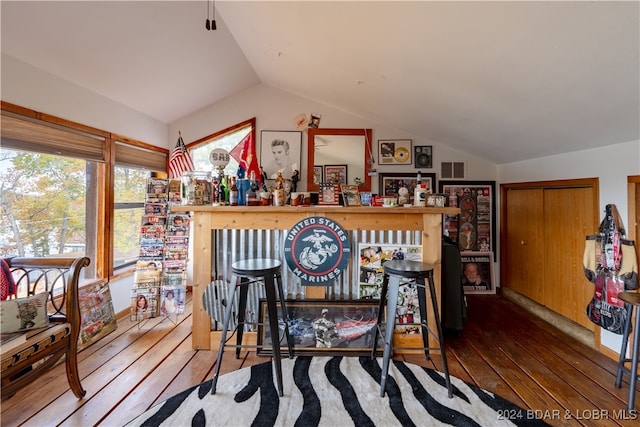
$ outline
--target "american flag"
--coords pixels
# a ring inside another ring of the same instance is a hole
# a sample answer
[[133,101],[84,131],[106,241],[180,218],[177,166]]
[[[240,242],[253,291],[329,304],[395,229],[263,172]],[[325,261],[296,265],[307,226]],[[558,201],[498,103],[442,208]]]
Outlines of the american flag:
[[192,171],[195,169],[193,162],[180,133],[179,134],[179,138],[171,154],[169,162],[169,178],[175,179],[180,177],[183,172]]

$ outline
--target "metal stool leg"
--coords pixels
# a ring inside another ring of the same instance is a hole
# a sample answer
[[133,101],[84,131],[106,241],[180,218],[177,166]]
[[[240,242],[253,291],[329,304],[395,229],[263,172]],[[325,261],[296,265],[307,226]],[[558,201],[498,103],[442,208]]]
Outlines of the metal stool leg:
[[227,298],[227,306],[225,311],[225,315],[223,323],[223,327],[222,331],[215,371],[212,382],[212,386],[211,393],[212,395],[216,393],[217,382],[219,375],[224,350],[229,323],[232,315],[233,309],[233,302],[235,295],[236,289],[235,285],[231,287],[230,294]]
[[624,365],[627,360],[626,353],[627,355],[628,342],[630,330],[631,323],[631,319],[633,312],[633,305],[627,303],[627,316],[623,328],[623,332],[621,352],[620,352],[618,365],[615,385],[617,388],[621,388],[622,381],[624,370]]
[[395,320],[397,300],[399,287],[400,277],[393,275],[389,276],[389,286],[387,296],[387,317],[385,333],[385,337],[383,357],[383,365],[381,375],[381,382],[380,397],[384,397],[386,390],[386,382],[388,374],[389,362],[392,352],[393,338],[393,334],[395,326]]
[[630,383],[628,407],[628,412],[635,412],[635,395],[636,385],[638,380],[638,376],[637,372],[639,360],[640,340],[640,316],[637,309],[634,327],[634,337],[633,341],[632,354],[630,378]]
[[374,335],[373,345],[371,355],[371,359],[374,359],[376,356],[378,341],[380,336],[380,332],[379,328],[383,318],[383,311],[385,307],[388,284],[388,275],[385,274],[383,277],[382,287],[381,288],[379,302],[377,321],[375,328]]
[[237,318],[236,343],[236,359],[240,359],[241,348],[243,336],[246,311],[247,298],[248,292],[248,288],[250,280],[245,277],[241,277],[240,289]]
[[425,355],[427,359],[430,359],[429,338],[429,334],[424,332],[428,330],[428,315],[426,305],[422,302],[427,301],[426,296],[425,284],[424,279],[420,278],[416,280],[418,294],[419,308],[420,313],[421,323],[423,327],[421,331]]
[[289,321],[289,317],[288,312],[286,306],[286,295],[284,294],[281,275],[277,272],[275,275],[275,280],[277,283],[278,295],[280,302],[282,313],[285,329],[285,339],[286,339],[289,357],[291,359],[294,357],[293,344],[289,331],[288,325]]
[[442,329],[438,307],[435,289],[432,272],[429,273],[428,279],[431,298],[435,319],[437,329],[438,339],[443,365],[444,375],[445,373],[445,379],[448,391],[448,397],[451,398],[453,397],[452,391],[452,387],[449,374],[448,365],[445,353],[443,334]]
[[281,355],[279,337],[278,317],[277,313],[276,294],[274,280],[274,276],[267,276],[265,279],[265,288],[267,300],[267,304],[272,345],[274,362],[275,362],[277,384],[279,396],[283,397],[283,387],[281,361]]

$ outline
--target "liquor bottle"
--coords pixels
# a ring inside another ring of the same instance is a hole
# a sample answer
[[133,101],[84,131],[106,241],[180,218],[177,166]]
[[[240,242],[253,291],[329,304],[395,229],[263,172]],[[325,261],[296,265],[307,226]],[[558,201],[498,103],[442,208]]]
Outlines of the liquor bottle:
[[218,203],[221,205],[225,205],[225,200],[226,202],[225,195],[226,197],[224,177],[223,177],[218,185]]
[[231,182],[231,178],[230,176],[226,176],[225,198],[226,205],[227,204],[229,204],[230,200],[230,192]]
[[232,181],[231,188],[229,194],[229,204],[232,206],[238,206],[239,193],[236,181],[236,177],[232,177]]
[[417,179],[416,181],[418,185],[421,184],[422,179],[421,172],[422,171],[418,171],[417,174]]
[[219,184],[217,179],[213,179],[212,182],[212,204],[217,205],[218,201],[218,184]]
[[247,206],[258,206],[259,202],[257,193],[258,185],[257,180],[253,179],[254,180],[250,180],[250,184],[249,189],[246,193],[246,202]]

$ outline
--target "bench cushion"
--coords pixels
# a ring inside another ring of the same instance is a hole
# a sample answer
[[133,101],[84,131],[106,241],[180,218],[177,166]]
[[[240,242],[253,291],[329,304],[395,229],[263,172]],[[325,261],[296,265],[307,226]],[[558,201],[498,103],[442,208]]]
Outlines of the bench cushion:
[[47,327],[25,332],[16,338],[2,344],[1,349],[1,371],[3,372],[7,369],[33,356],[69,336],[71,331],[70,323],[52,323]]

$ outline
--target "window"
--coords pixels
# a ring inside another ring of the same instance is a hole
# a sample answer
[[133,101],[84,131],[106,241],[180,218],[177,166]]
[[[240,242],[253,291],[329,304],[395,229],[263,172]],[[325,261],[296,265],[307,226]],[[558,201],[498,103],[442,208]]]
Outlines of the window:
[[[42,120],[37,114],[26,116],[3,110],[1,126],[2,146],[0,157],[2,163],[1,182],[2,211],[0,215],[0,256],[34,256],[41,257],[66,254],[73,256],[86,256],[94,260],[97,252],[98,200],[94,196],[97,192],[99,170],[103,170],[105,135],[98,132],[91,133],[89,128],[81,127],[74,129],[63,126],[58,122]],[[85,279],[96,278],[96,267],[93,263],[83,270]]]
[[96,169],[96,162],[62,156],[30,152],[3,147],[0,153],[0,198],[3,209],[0,215],[0,257],[21,256],[45,257],[53,255],[84,256],[92,257],[96,247],[96,234],[89,231],[96,228],[95,217],[86,214],[96,210],[95,200],[87,196],[91,188],[95,188],[95,176],[89,172]]
[[139,256],[139,244],[141,220],[144,214],[144,207],[147,179],[157,173],[165,174],[167,155],[153,150],[141,144],[136,145],[118,140],[115,144],[115,160],[113,192],[114,196],[113,237],[113,265],[115,269],[134,265]]
[[114,174],[114,218],[113,261],[114,269],[134,264],[139,255],[139,244],[141,219],[144,214],[144,204],[146,188],[146,181],[151,175],[151,171],[144,169],[134,168],[123,166],[116,166]]
[[[205,137],[188,145],[196,170],[201,171],[211,171],[213,167],[209,160],[209,153],[215,148],[223,148],[230,153],[248,134],[253,133],[255,142],[255,118],[253,118],[217,133]],[[239,164],[232,156],[229,163],[223,171],[223,175],[236,176]]]

